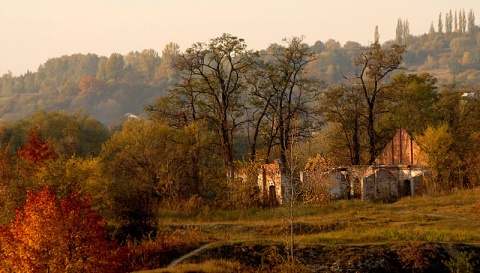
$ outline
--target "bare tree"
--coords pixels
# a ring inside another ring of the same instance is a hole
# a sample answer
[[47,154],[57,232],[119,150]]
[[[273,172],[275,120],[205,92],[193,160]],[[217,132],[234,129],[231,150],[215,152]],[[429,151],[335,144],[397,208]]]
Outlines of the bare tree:
[[362,104],[361,95],[357,86],[344,84],[340,84],[338,85],[332,85],[323,93],[320,108],[325,117],[325,121],[329,122],[338,123],[349,151],[350,165],[360,165],[361,151],[360,139],[362,123],[362,112],[364,108]]
[[374,43],[355,60],[354,64],[356,68],[354,79],[356,84],[359,86],[366,109],[365,115],[366,121],[366,127],[369,140],[369,151],[370,155],[369,164],[373,163],[376,155],[377,137],[377,133],[375,129],[375,123],[379,115],[383,113],[384,109],[381,109],[382,96],[384,92],[387,79],[390,73],[398,69],[402,69],[403,54],[405,51],[405,45],[392,44],[388,49],[383,49],[379,43]]
[[248,50],[244,40],[229,34],[224,34],[219,37],[211,39],[209,43],[196,43],[182,54],[176,56],[174,62],[174,68],[179,81],[170,91],[170,97],[161,100],[157,110],[164,111],[163,115],[166,116],[179,127],[193,120],[205,120],[211,130],[216,132],[221,154],[228,178],[232,178],[234,173],[234,132],[245,122],[243,110],[245,101],[246,81],[245,75],[253,68],[254,60],[257,55],[254,51]]
[[305,68],[308,63],[315,60],[316,56],[303,41],[303,37],[295,37],[291,39],[284,39],[288,46],[283,46],[275,44],[270,46],[265,57],[265,61],[259,65],[262,72],[258,83],[261,88],[256,89],[253,95],[265,108],[263,119],[267,119],[270,126],[266,126],[267,132],[265,136],[268,150],[267,155],[267,160],[270,156],[270,151],[273,146],[280,145],[280,157],[282,162],[285,163],[287,158],[287,152],[291,143],[290,139],[293,131],[293,122],[297,119],[301,121],[298,125],[297,135],[294,137],[309,136],[314,124],[314,110],[315,103],[319,98],[320,92],[324,85],[322,82],[307,74]]

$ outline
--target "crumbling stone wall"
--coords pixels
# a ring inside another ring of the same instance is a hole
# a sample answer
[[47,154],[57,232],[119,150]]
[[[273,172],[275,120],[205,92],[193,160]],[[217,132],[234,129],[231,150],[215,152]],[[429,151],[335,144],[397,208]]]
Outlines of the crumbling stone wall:
[[429,174],[425,168],[419,167],[415,167],[404,165],[386,165],[384,166],[370,166],[365,172],[363,176],[360,180],[361,188],[360,198],[363,200],[380,201],[387,201],[397,199],[401,197],[419,195],[424,193],[424,176]]
[[361,199],[362,197],[362,191],[363,179],[367,170],[370,166],[363,166],[357,165],[359,166],[351,166],[347,168],[348,175],[350,184],[350,196],[353,198]]
[[260,189],[261,196],[265,204],[272,204],[270,205],[280,204],[287,199],[288,195],[287,194],[289,188],[288,184],[288,180],[286,176],[282,173],[280,163],[276,161],[271,164],[264,164],[258,176],[258,185]]
[[330,197],[333,199],[348,199],[350,196],[350,181],[348,176],[348,172],[344,169],[337,168],[325,173],[325,174],[320,182],[325,184],[326,189],[330,190]]
[[362,194],[361,193],[362,200],[370,200],[374,201],[383,200],[390,200],[398,198],[398,185],[397,187],[398,180],[391,172],[386,169],[380,168],[372,168],[368,170],[363,179]]

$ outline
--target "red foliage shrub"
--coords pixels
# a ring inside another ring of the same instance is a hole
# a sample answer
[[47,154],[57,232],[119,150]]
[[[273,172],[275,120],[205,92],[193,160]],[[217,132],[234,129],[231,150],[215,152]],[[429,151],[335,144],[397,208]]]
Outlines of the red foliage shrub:
[[1,251],[0,256],[0,272],[126,272],[130,271],[123,265],[124,250],[118,249],[116,244],[108,241],[106,231],[106,224],[102,217],[91,208],[89,198],[74,193],[68,197],[58,200],[57,195],[48,189],[43,189],[40,193],[28,192],[26,202],[23,208],[16,209],[14,221],[10,225],[0,228]]
[[63,198],[59,198],[56,193],[51,190],[44,188],[38,193],[28,191],[26,202],[24,206],[15,210],[15,217],[11,224],[0,228],[0,272],[127,272],[159,268],[165,266],[176,258],[198,246],[204,238],[200,233],[191,230],[174,232],[157,236],[156,240],[145,240],[140,243],[129,243],[125,246],[119,247],[117,243],[107,240],[106,223],[97,211],[93,210],[90,205],[90,197],[76,194]]

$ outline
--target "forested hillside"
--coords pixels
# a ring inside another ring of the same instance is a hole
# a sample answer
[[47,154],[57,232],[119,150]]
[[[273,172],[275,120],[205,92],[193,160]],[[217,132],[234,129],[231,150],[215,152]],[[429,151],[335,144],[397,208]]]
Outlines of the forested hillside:
[[49,59],[45,64],[40,65],[38,71],[16,76],[8,74],[3,75],[1,79],[1,111],[1,118],[6,121],[20,118],[40,110],[61,110],[74,111],[82,109],[86,114],[90,114],[105,124],[111,125],[118,118],[129,112],[139,114],[141,113],[144,105],[152,101],[158,96],[164,94],[164,90],[172,80],[169,70],[170,58],[167,46],[162,56],[152,49],[129,53],[125,56],[115,53],[108,57],[101,57],[94,54],[78,54]]
[[[109,126],[119,122],[126,113],[142,114],[144,106],[153,102],[155,98],[166,94],[166,89],[176,82],[172,61],[181,51],[176,43],[170,43],[160,52],[156,49],[147,49],[137,52],[131,52],[126,55],[113,53],[109,56],[99,56],[95,54],[77,54],[52,58],[40,65],[37,71],[30,71],[22,75],[5,74],[0,79],[0,120],[10,121],[22,118],[39,110],[66,110],[72,112],[82,108],[85,114],[90,114],[103,123]],[[480,79],[480,35],[474,22],[475,16],[471,11],[465,16],[465,11],[455,12],[450,11],[444,15],[440,14],[437,25],[432,23],[427,34],[416,36],[410,35],[408,21],[398,20],[396,40],[383,42],[383,46],[388,46],[394,43],[405,44],[407,49],[404,55],[405,69],[416,73],[427,72],[438,79],[440,85],[451,84],[476,86]],[[336,83],[342,80],[352,72],[352,61],[366,46],[350,40],[343,45],[332,39],[327,41],[318,41],[309,46],[311,52],[316,54],[316,59],[308,64],[307,69],[310,74],[329,83]],[[267,58],[271,48],[260,51],[261,56]]]

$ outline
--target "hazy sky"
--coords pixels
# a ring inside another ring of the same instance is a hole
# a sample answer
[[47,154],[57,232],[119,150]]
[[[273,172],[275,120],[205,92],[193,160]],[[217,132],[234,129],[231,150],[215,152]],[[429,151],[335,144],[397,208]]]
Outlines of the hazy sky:
[[35,71],[50,58],[77,53],[93,53],[103,56],[108,56],[112,53],[126,54],[131,51],[140,51],[151,48],[160,53],[168,42],[178,43],[182,51],[195,42],[205,42],[224,33],[229,33],[245,39],[249,49],[265,49],[270,43],[281,42],[282,38],[303,35],[310,45],[319,40],[324,42],[330,39],[335,39],[343,45],[346,41],[355,41],[367,46],[373,39],[375,26],[378,24],[381,42],[394,39],[398,17],[409,21],[410,34],[419,35],[428,32],[432,21],[436,30],[439,13],[463,9],[467,13],[471,8],[477,17],[475,23],[480,25],[480,0],[403,0],[399,1],[381,0],[239,0],[234,1],[226,0],[0,0],[0,76],[10,70],[14,75],[24,74],[27,70]]

